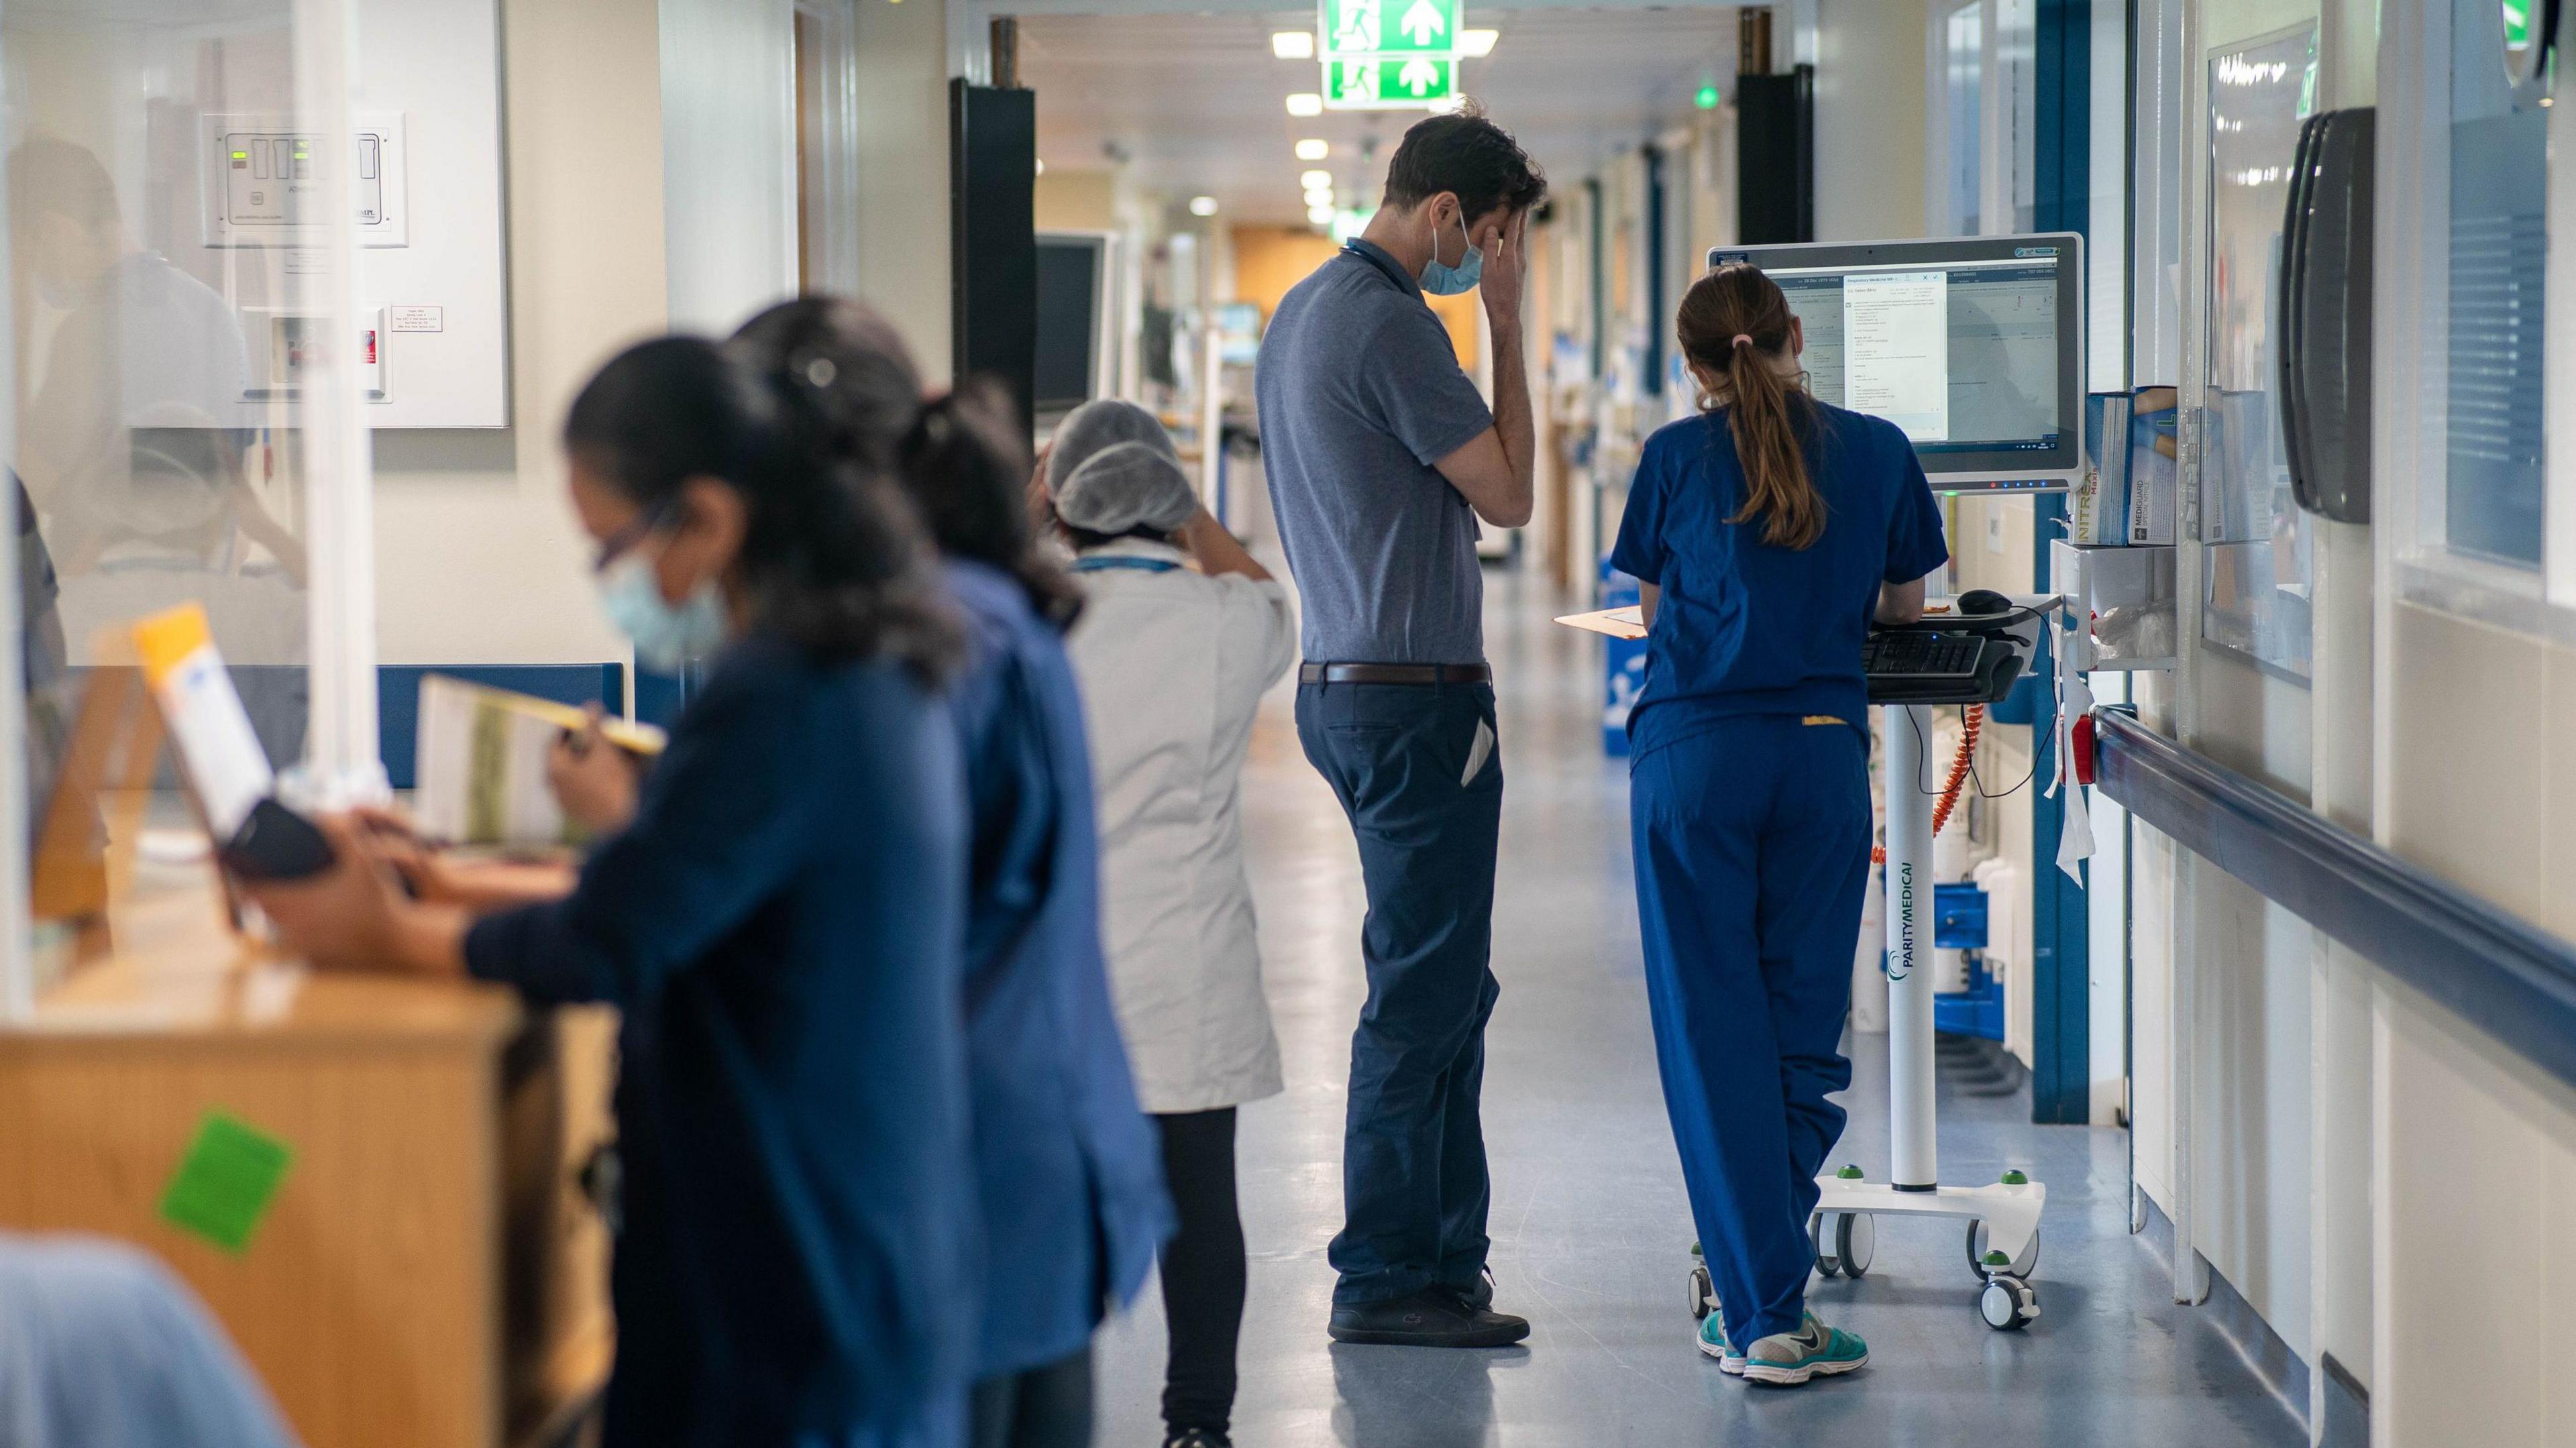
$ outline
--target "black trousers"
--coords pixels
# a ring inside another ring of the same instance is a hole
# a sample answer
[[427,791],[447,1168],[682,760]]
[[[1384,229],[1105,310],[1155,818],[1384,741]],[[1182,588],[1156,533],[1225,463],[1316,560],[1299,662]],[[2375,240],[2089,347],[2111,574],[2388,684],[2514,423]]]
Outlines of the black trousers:
[[1066,1358],[1023,1371],[996,1375],[975,1383],[971,1396],[970,1448],[1091,1448],[1094,1416],[1091,1350],[1088,1345]]
[[1234,1148],[1236,1109],[1229,1107],[1203,1112],[1157,1115],[1167,1187],[1175,1205],[1179,1226],[1160,1254],[1161,1288],[1170,1342],[1163,1406],[1165,1424],[1174,1431],[1196,1428],[1226,1434],[1237,1387],[1236,1352],[1246,1293],[1246,1249],[1238,1211]]

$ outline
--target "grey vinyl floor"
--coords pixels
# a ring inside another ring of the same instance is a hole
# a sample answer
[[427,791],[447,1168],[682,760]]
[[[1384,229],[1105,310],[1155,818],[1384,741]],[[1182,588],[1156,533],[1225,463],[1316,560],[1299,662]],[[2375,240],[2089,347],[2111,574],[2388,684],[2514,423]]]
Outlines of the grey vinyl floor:
[[[1960,1228],[1941,1221],[1884,1222],[1868,1279],[1818,1282],[1810,1303],[1872,1344],[1868,1370],[1790,1391],[1747,1388],[1695,1352],[1684,1290],[1693,1233],[1656,1078],[1639,961],[1627,848],[1625,766],[1599,749],[1598,656],[1588,639],[1547,621],[1568,606],[1523,573],[1489,572],[1487,644],[1498,673],[1506,780],[1494,962],[1504,990],[1490,1030],[1484,1113],[1495,1186],[1491,1226],[1500,1305],[1533,1321],[1526,1347],[1488,1353],[1334,1345],[1323,1333],[1333,1276],[1323,1250],[1340,1221],[1340,1143],[1349,1034],[1363,993],[1356,942],[1363,905],[1355,851],[1332,795],[1301,758],[1284,686],[1267,703],[1247,771],[1245,802],[1267,980],[1285,1055],[1287,1093],[1243,1109],[1238,1164],[1252,1264],[1235,1438],[1243,1448],[1417,1448],[1694,1443],[1809,1445],[2290,1445],[2307,1441],[2298,1423],[2201,1313],[2171,1305],[2163,1257],[2126,1230],[2126,1134],[2112,1129],[2031,1126],[2026,1094],[1979,1094],[1963,1076],[1944,1079],[1941,1120],[1944,1179],[1973,1184],[2020,1165],[2050,1187],[2036,1280],[2044,1315],[2024,1332],[1994,1333],[1977,1318]],[[1098,1356],[1102,1448],[1156,1445],[1164,1328],[1154,1289],[1102,1333]],[[1835,1158],[1885,1171],[1885,1038],[1853,1038],[1852,1126]]]

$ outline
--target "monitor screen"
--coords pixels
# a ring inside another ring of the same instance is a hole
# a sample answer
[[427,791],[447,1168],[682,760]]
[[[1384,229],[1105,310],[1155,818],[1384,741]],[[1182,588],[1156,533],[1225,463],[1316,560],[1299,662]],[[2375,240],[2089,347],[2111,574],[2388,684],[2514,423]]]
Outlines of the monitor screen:
[[2069,234],[1928,241],[1713,249],[1710,265],[1749,260],[1778,283],[1802,324],[1807,385],[1819,400],[1892,421],[1906,433],[1936,488],[2046,491],[2067,485],[2081,470],[2082,263],[2079,238]]
[[1064,412],[1099,395],[1101,382],[1098,351],[1103,309],[1105,240],[1096,236],[1041,233],[1037,239],[1038,302],[1035,320],[1036,362],[1034,380],[1034,410],[1042,414]]

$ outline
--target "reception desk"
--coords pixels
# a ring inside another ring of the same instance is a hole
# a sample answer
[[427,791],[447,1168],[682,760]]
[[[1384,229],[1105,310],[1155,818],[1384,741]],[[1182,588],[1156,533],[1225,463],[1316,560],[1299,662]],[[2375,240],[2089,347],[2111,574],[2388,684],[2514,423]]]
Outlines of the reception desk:
[[[614,1028],[602,1012],[529,1012],[507,991],[480,985],[312,972],[258,957],[220,927],[213,878],[202,866],[156,883],[114,917],[116,952],[43,992],[33,1022],[0,1029],[0,1229],[101,1233],[151,1250],[192,1284],[246,1355],[309,1448],[471,1448],[551,1442],[597,1397],[614,1343],[606,1296],[607,1233],[580,1176],[604,1136]],[[285,1165],[246,1236],[229,1245],[170,1209],[172,1184],[210,1119],[283,1147]]]

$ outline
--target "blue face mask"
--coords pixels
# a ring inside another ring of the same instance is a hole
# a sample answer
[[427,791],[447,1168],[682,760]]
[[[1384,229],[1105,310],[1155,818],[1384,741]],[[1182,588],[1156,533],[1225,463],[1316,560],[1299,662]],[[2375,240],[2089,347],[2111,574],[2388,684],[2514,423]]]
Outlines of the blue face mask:
[[[1457,295],[1473,289],[1479,284],[1483,258],[1481,250],[1469,243],[1460,263],[1452,267],[1438,260],[1438,240],[1436,229],[1434,251],[1419,280],[1424,292],[1434,295]],[[1463,244],[1468,240],[1462,212],[1459,222]]]
[[603,608],[611,624],[633,640],[639,664],[663,673],[678,673],[690,660],[706,656],[724,642],[727,630],[724,611],[713,580],[702,583],[682,605],[666,603],[648,559],[635,552],[613,562],[598,578]]

